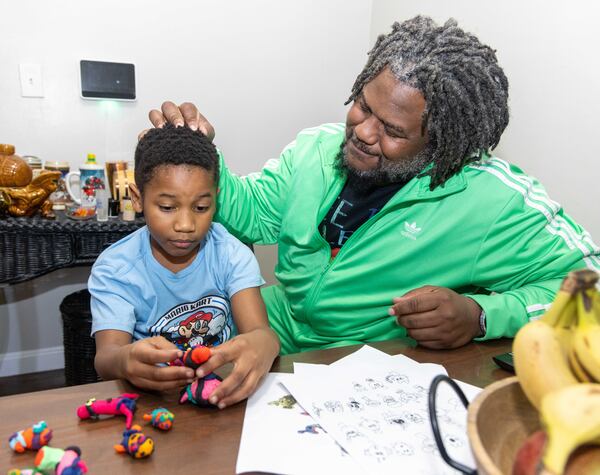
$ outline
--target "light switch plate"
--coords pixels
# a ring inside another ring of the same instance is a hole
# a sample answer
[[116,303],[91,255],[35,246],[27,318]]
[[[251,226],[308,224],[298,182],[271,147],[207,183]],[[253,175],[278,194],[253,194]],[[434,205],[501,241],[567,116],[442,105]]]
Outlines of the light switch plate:
[[40,64],[23,63],[19,65],[21,88],[21,93],[22,97],[44,97],[43,91],[42,74],[42,69]]

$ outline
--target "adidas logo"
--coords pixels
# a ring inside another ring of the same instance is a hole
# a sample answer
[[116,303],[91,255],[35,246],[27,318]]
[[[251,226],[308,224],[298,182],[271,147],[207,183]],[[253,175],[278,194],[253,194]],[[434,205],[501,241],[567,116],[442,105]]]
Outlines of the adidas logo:
[[418,236],[422,229],[422,228],[417,226],[416,222],[408,223],[410,222],[405,221],[404,225],[404,229],[401,233],[403,236],[413,240],[416,240]]

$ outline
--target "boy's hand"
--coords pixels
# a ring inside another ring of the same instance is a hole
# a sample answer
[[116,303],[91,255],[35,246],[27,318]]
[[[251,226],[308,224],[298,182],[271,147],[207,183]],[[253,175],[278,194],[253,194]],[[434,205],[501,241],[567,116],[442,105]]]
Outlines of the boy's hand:
[[446,349],[459,347],[468,343],[480,333],[479,318],[482,309],[474,300],[459,294],[447,288],[431,286],[425,286],[413,290],[400,297],[393,298],[393,305],[389,310],[389,314],[395,316],[398,324],[405,327],[409,336],[416,340],[422,346],[434,349]]
[[193,381],[194,373],[193,369],[180,366],[156,366],[160,364],[169,362],[181,356],[182,352],[172,343],[162,337],[153,337],[143,339],[122,347],[120,356],[121,370],[122,377],[128,380],[134,385],[144,389],[159,390],[164,390],[183,386]]
[[211,349],[212,355],[209,360],[196,370],[196,376],[201,378],[227,363],[233,363],[233,369],[231,373],[213,393],[209,399],[212,404],[216,404],[221,409],[245,399],[254,391],[262,377],[269,371],[275,358],[279,352],[279,339],[271,329],[265,328],[260,328],[240,335],[216,347]]

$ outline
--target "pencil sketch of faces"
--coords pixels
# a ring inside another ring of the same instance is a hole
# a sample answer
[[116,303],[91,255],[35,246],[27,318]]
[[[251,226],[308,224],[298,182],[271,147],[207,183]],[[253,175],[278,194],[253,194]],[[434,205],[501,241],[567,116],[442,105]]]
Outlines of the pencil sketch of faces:
[[400,427],[404,429],[406,428],[409,421],[406,418],[403,414],[386,412],[383,415],[387,423],[393,426]]
[[365,387],[365,386],[358,382],[353,382],[353,389],[358,392],[363,392],[367,390]]
[[375,407],[381,405],[381,402],[377,400],[369,398],[368,396],[362,396],[362,398],[361,398],[366,405],[371,407]]
[[394,396],[388,395],[383,395],[383,401],[386,405],[390,407],[396,406],[401,402],[393,397]]
[[415,412],[410,412],[412,413],[406,413],[404,414],[406,419],[407,420],[413,423],[418,424],[424,423],[425,420],[422,415],[419,414]]
[[364,410],[363,409],[362,405],[356,400],[354,398],[350,398],[348,403],[347,404],[351,411],[355,412],[360,411]]
[[408,376],[395,372],[390,372],[385,378],[386,381],[391,384],[393,383],[408,384],[409,380]]
[[418,403],[420,402],[424,402],[426,395],[420,392],[408,392],[401,389],[396,391],[397,396],[402,403],[404,404],[412,402]]
[[334,413],[343,412],[343,407],[340,401],[334,400],[329,400],[324,403],[324,405],[325,409],[332,413]]
[[463,439],[455,435],[451,434],[446,434],[443,436],[444,444],[456,448],[461,447],[465,444],[464,443]]
[[[436,414],[438,421],[443,423],[453,425],[457,427],[464,428],[465,424],[458,421],[450,415],[449,410],[441,408],[436,408]],[[466,421],[466,415],[465,418]]]
[[433,438],[424,434],[420,433],[416,435],[422,440],[421,447],[422,451],[426,453],[438,455],[439,451],[435,442]]
[[366,378],[365,380],[369,386],[373,389],[380,389],[385,387],[383,384],[371,378]]
[[318,404],[313,403],[312,405],[313,411],[317,417],[319,417],[322,411],[322,408],[317,405]]
[[392,450],[397,454],[403,456],[411,456],[415,453],[414,452],[413,448],[408,444],[403,442],[397,442],[399,443],[394,443],[392,446]]
[[362,418],[360,422],[359,421],[359,426],[363,429],[368,430],[375,433],[379,433],[381,432],[381,428],[378,420],[372,419]]
[[340,424],[339,426],[340,430],[345,436],[348,441],[355,440],[353,439],[361,438],[365,437],[365,435],[354,427],[346,425],[347,424]]
[[392,451],[389,447],[385,447],[376,445],[372,445],[365,449],[364,453],[366,456],[374,458],[378,463],[384,462],[388,456],[392,455]]
[[466,409],[461,400],[455,395],[454,395],[448,399],[448,406],[457,411],[460,410],[464,410],[466,413]]

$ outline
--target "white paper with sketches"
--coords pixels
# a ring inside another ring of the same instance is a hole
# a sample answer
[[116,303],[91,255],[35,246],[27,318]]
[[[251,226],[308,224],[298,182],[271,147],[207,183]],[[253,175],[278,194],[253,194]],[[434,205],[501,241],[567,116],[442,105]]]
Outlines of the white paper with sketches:
[[[458,473],[444,463],[438,451],[433,438],[429,421],[427,406],[428,389],[433,377],[446,371],[440,365],[420,364],[405,357],[392,357],[376,350],[363,348],[359,352],[329,366],[294,364],[295,376],[283,382],[294,397],[333,438],[365,469],[364,473],[385,474],[409,473],[417,475],[444,474]],[[440,385],[438,393],[438,417],[445,445],[451,457],[467,466],[475,467],[466,433],[466,412],[457,396],[447,385]],[[459,383],[470,401],[481,389],[464,383]]]
[[346,475],[356,475],[364,473],[353,459],[308,415],[281,383],[295,376],[291,374],[271,373],[266,376],[258,390],[248,399],[236,468],[236,473],[257,471],[281,474],[323,474],[342,473]]

